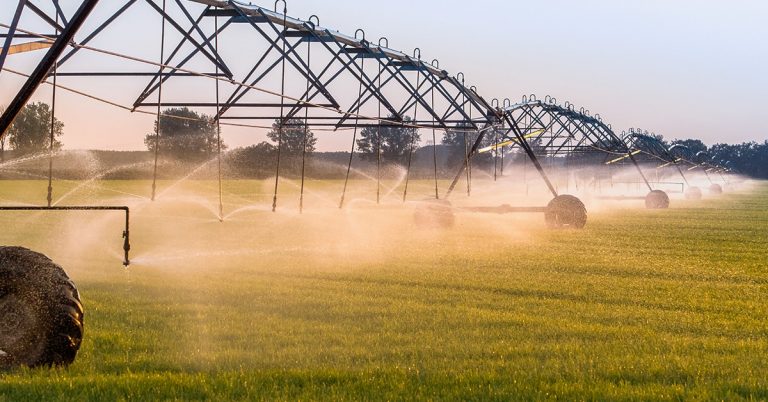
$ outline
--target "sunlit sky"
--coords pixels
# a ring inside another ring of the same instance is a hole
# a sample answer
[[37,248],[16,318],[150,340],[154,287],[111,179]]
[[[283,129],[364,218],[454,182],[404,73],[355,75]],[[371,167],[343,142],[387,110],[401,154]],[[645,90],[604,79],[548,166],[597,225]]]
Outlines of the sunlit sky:
[[[439,58],[441,67],[452,73],[461,71],[486,99],[507,98],[517,101],[525,94],[550,95],[598,113],[618,131],[637,126],[671,138],[700,138],[706,143],[756,141],[768,139],[768,119],[764,118],[765,99],[768,94],[768,2],[763,0],[712,1],[708,0],[650,0],[636,1],[592,0],[508,1],[424,0],[416,1],[289,0],[289,15],[304,19],[315,13],[323,26],[350,34],[362,27],[370,40],[386,35],[391,47],[409,53],[418,46],[426,59]],[[153,117],[136,115],[72,95],[61,94],[57,115],[66,125],[63,143],[67,149],[104,149],[143,150],[143,136],[152,130]],[[150,11],[139,11],[124,18],[136,35],[114,34],[99,44],[108,48],[117,42],[122,52],[140,55],[156,53],[159,24]],[[60,82],[78,89],[110,94],[116,99],[135,98],[147,81],[103,83],[69,78]],[[226,128],[223,138],[232,148],[264,141],[264,131]],[[5,72],[0,75],[0,106],[8,103],[22,82]],[[30,73],[39,54],[10,57],[7,66]],[[320,150],[348,149],[344,135],[320,139]],[[15,1],[6,0],[0,11],[0,22],[9,24]],[[116,3],[104,0],[94,15],[102,18]],[[33,100],[50,102],[50,87],[41,87]],[[102,59],[84,55],[78,61],[83,65],[98,64]],[[22,27],[39,28],[30,16]],[[62,0],[71,8],[78,4],[76,0]],[[272,3],[256,1],[252,2],[272,9]]]

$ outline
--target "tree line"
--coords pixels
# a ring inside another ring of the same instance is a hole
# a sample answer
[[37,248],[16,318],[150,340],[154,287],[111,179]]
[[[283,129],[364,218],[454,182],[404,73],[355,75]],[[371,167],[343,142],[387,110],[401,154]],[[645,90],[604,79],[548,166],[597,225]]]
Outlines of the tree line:
[[[199,162],[211,159],[221,150],[227,150],[228,146],[220,140],[220,133],[213,117],[196,112],[188,108],[172,108],[165,110],[154,124],[154,131],[146,135],[144,140],[147,150],[181,161]],[[226,155],[230,165],[244,175],[256,175],[274,170],[274,162],[279,150],[281,161],[288,170],[297,168],[316,151],[317,137],[300,119],[289,119],[282,124],[276,119],[267,135],[269,141],[232,150]],[[24,107],[0,143],[0,154],[4,155],[7,149],[13,150],[15,156],[19,156],[60,149],[62,145],[60,139],[64,131],[64,124],[53,116],[50,106],[41,101]],[[356,153],[364,160],[403,165],[419,150],[422,138],[418,128],[407,125],[412,119],[407,117],[403,126],[367,126],[361,129],[354,145]],[[709,162],[725,166],[741,174],[757,178],[768,179],[768,141],[737,144],[719,143],[709,147],[700,140],[691,139],[667,141],[661,136],[655,136],[667,146],[679,144],[687,146],[694,154],[706,152]],[[466,152],[476,141],[479,134],[461,124],[443,133],[441,144],[448,156],[445,164],[449,167],[459,166],[466,157]],[[473,156],[473,166],[488,167],[494,163],[494,151]],[[479,145],[486,147],[493,145],[500,138],[492,131]],[[53,143],[51,143],[51,124],[53,124]]]
[[760,143],[754,141],[735,144],[718,143],[708,147],[708,146],[698,139],[687,139],[683,140],[677,139],[668,142],[661,136],[656,136],[667,147],[680,144],[688,147],[695,156],[701,152],[707,155],[705,160],[696,160],[693,162],[708,162],[728,168],[739,174],[761,179],[768,179],[768,140]]

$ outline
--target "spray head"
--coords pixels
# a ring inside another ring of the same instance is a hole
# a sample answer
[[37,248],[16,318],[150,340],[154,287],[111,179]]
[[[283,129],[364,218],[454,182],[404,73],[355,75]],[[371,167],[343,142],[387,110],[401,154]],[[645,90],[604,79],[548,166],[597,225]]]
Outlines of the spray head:
[[123,264],[126,268],[130,265],[129,253],[131,248],[130,243],[129,230],[124,230],[123,233],[124,243],[123,247],[124,253],[124,259]]

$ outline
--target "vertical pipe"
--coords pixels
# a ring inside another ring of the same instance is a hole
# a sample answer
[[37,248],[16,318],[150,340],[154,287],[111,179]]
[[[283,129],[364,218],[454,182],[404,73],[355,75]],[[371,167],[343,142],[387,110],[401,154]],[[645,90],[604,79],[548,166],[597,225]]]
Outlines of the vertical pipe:
[[[359,81],[358,101],[355,113],[355,125],[354,127],[352,143],[349,160],[345,178],[343,190],[339,206],[339,209],[342,209],[344,205],[351,169],[351,167],[353,160],[357,134],[358,130],[359,116],[361,105],[361,100],[363,92],[363,83],[362,78]],[[365,60],[364,57],[361,61],[361,71],[364,71]]]
[[[467,165],[463,165],[461,169],[457,173],[450,185],[445,195],[445,199],[448,199],[454,190],[460,179],[463,173],[462,169],[466,169],[469,167]],[[485,137],[485,130],[478,130],[478,135],[467,155],[472,155],[476,153]],[[470,159],[465,159],[466,162]]]
[[[500,152],[501,155],[500,160],[500,172],[499,176],[503,178],[504,172],[504,151],[503,146],[499,147],[497,144],[497,152]],[[500,142],[501,142],[505,141],[504,140],[503,134],[501,138],[500,137]],[[502,133],[504,129],[504,124],[502,121]]]
[[381,92],[381,82],[382,68],[381,63],[379,63],[378,84],[378,89],[380,96],[378,102],[378,113],[377,140],[376,150],[377,154],[377,187],[376,200],[377,204],[380,204],[381,180],[381,138],[382,120],[381,122],[382,114],[382,104],[381,99],[383,95]]
[[[55,61],[53,68],[53,79],[52,96],[51,113],[49,139],[49,153],[47,199],[47,206],[52,207],[53,193],[52,182],[53,160],[55,141],[56,103],[57,85],[57,77],[58,61]],[[59,15],[56,13],[56,23],[58,26],[59,20]],[[56,37],[59,33],[58,27],[56,29]]]
[[[305,104],[304,106],[305,112],[305,120],[302,145],[301,179],[300,190],[299,212],[302,214],[304,209],[305,177],[306,171],[307,140],[309,133],[309,124],[308,119],[309,109],[309,105]],[[311,70],[311,40],[307,37],[307,64],[308,70]],[[310,80],[307,76],[306,88],[306,92],[309,97],[310,90]]]
[[124,243],[123,247],[124,253],[124,260],[123,264],[126,268],[130,265],[130,261],[129,254],[131,249],[130,240],[130,211],[127,207],[124,209],[125,213],[125,229],[123,233]]
[[158,101],[156,117],[155,140],[153,175],[151,201],[155,201],[156,197],[157,179],[158,164],[161,130],[161,107],[162,101],[164,62],[164,47],[166,27],[166,21],[165,17],[166,7],[166,0],[163,0],[162,6],[163,12],[162,18],[161,33],[160,69],[159,74],[160,80],[158,88]]
[[[407,202],[407,197],[409,185],[410,177],[410,172],[412,165],[412,160],[415,144],[415,139],[416,135],[414,132],[409,140],[409,147],[408,152],[406,174],[404,191],[403,196],[403,202]],[[418,123],[418,108],[419,102],[415,102],[414,107],[414,114],[413,121]],[[416,91],[418,92],[420,87],[421,83],[420,81],[421,73],[417,70],[417,76]],[[408,128],[409,132],[413,130],[419,130],[416,128]],[[418,63],[420,64],[420,58]],[[422,66],[419,64],[419,68]],[[419,96],[418,93],[415,96]]]
[[[465,160],[466,165],[467,173],[466,171],[467,179],[467,196],[471,198],[472,175],[472,162],[471,160],[472,154],[469,149],[466,153],[466,162]],[[469,113],[470,121],[472,120],[472,106],[470,105]],[[478,136],[480,135],[478,131]],[[468,146],[468,141],[467,144]]]
[[287,3],[284,2],[283,18],[282,45],[282,64],[281,87],[280,110],[280,119],[278,127],[278,146],[276,166],[276,170],[272,208],[272,212],[276,212],[277,206],[277,201],[279,185],[282,144],[284,129],[284,121],[285,113],[284,109],[285,101],[286,55],[286,46],[287,40],[285,36],[287,29]]
[[[433,149],[434,174],[435,194],[435,199],[439,200],[438,170],[437,165],[437,154],[436,131],[435,127],[436,121],[434,115],[432,118],[433,125],[432,129]],[[435,102],[434,85],[431,90],[431,107],[434,112]]]
[[493,139],[495,146],[494,145],[493,156],[493,179],[495,183],[497,180],[498,158],[498,149],[497,147],[499,142],[498,139],[498,133],[499,133],[498,129],[494,127],[494,139]]
[[[223,194],[222,171],[222,152],[221,127],[219,115],[220,111],[220,81],[215,79],[216,91],[216,119],[217,141],[217,152],[218,174],[218,186],[219,208],[219,218],[220,222],[224,222],[223,205]],[[214,33],[215,37],[215,46],[216,56],[218,56],[219,47],[218,28],[219,30],[218,20],[218,16],[215,16],[214,21],[215,25],[215,29]],[[216,74],[218,77],[219,71],[219,67],[216,63]]]

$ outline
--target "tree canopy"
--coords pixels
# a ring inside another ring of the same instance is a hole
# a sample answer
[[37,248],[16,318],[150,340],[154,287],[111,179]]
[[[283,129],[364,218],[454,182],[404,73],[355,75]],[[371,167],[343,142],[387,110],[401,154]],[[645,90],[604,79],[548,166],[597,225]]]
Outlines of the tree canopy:
[[[198,161],[210,158],[218,151],[218,145],[216,125],[211,116],[200,114],[185,107],[167,109],[161,114],[159,136],[159,152],[181,160]],[[146,134],[145,143],[147,149],[154,152],[156,140],[155,133]],[[155,129],[157,133],[158,122],[155,121]],[[226,146],[222,143],[221,148],[226,150]]]
[[236,149],[227,155],[227,161],[236,176],[243,177],[254,177],[263,178],[267,177],[274,172],[274,166],[276,154],[276,147],[267,142],[262,142],[258,144]]
[[[373,160],[377,159],[377,151],[380,152],[382,159],[390,161],[402,161],[412,147],[417,147],[421,139],[418,128],[398,125],[396,126],[367,126],[361,130],[359,138],[356,142],[358,152],[362,155],[363,159]],[[409,117],[405,117],[404,123],[409,123],[414,121]],[[393,120],[395,116],[389,116],[388,119]]]
[[691,150],[694,155],[700,152],[707,152],[708,148],[701,140],[695,139],[691,139],[683,140],[677,139],[671,142],[671,146],[677,145],[681,145],[685,146]]
[[[281,152],[289,156],[297,156],[302,154],[306,144],[306,153],[310,154],[315,151],[317,140],[313,132],[307,128],[303,120],[297,119],[288,119],[282,129],[282,141]],[[276,144],[280,141],[280,120],[276,119],[272,126],[272,130],[267,134],[269,139]]]
[[[467,123],[459,123],[452,129],[446,130],[442,139],[442,143],[450,148],[447,163],[449,167],[458,166],[463,163],[466,156],[466,152],[473,147],[480,134],[479,132],[473,129],[471,124]],[[488,164],[492,161],[492,153],[485,153],[483,154],[475,154],[472,159],[472,163],[484,166]],[[492,131],[488,131],[481,142],[480,148],[487,147],[494,144],[494,136]],[[466,148],[465,145],[465,137],[466,139]]]
[[[39,102],[26,105],[17,116],[7,133],[7,138],[9,146],[19,154],[24,155],[38,152],[50,149],[51,145],[50,138],[52,112],[49,104]],[[63,135],[64,124],[57,119],[54,119],[54,136],[53,149],[56,150],[60,149],[62,144],[58,139]]]
[[755,178],[768,179],[768,140],[763,143],[751,142],[740,144],[716,144],[709,148],[708,153],[710,154],[712,162],[734,169],[739,173],[747,175]]

